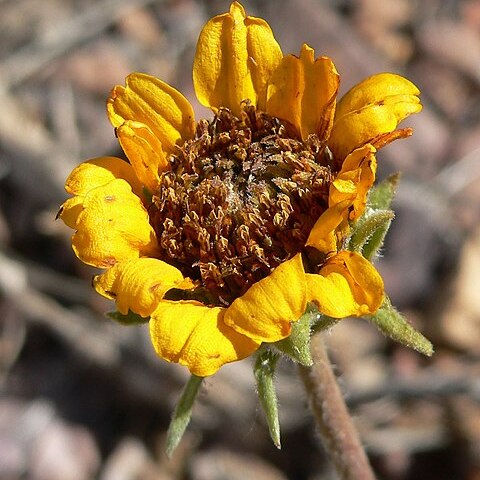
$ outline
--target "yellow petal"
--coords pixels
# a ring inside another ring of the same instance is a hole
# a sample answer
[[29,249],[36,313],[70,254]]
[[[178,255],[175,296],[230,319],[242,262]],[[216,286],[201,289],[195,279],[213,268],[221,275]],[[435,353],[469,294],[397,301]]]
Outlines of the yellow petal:
[[327,57],[321,57],[314,60],[314,50],[304,43],[299,58],[293,55],[289,55],[284,57],[280,66],[273,75],[269,83],[267,94],[267,113],[290,122],[295,126],[303,139],[307,138],[309,134],[316,133],[322,138],[328,138],[332,126],[335,107],[335,101],[339,84],[339,76],[332,61]]
[[232,2],[229,12],[212,18],[204,27],[199,37],[193,68],[193,81],[196,94],[200,103],[215,110],[221,107],[227,107],[238,117],[241,112],[240,105],[242,101],[248,99],[261,110],[265,110],[267,81],[271,74],[281,61],[282,55],[280,47],[276,41],[269,26],[264,20],[246,15],[243,7],[237,2]]
[[152,258],[140,258],[117,263],[102,274],[94,277],[93,284],[96,291],[103,296],[116,301],[117,310],[125,316],[130,310],[143,317],[148,317],[155,310],[167,291],[173,288],[179,288],[184,289],[193,288],[192,282],[184,278],[178,269],[160,260]]
[[367,195],[375,180],[376,169],[377,165],[375,155],[376,150],[372,145],[367,144],[349,154],[343,163],[341,170],[330,186],[329,197],[329,204],[332,205],[351,199],[353,193],[355,197],[352,208],[349,215],[349,220],[354,220],[363,214],[366,203]]
[[410,114],[418,112],[422,109],[418,96],[419,90],[408,80],[398,75],[384,73],[370,77],[354,87],[342,98],[338,104],[333,127],[328,144],[335,156],[342,159],[356,148],[368,142],[372,143],[378,137],[394,131],[400,122]]
[[301,255],[297,254],[296,256],[278,266],[270,275],[251,286],[243,296],[236,299],[228,308],[225,314],[225,323],[241,333],[259,342],[274,342],[287,337],[291,330],[291,322],[297,321],[304,312],[306,307],[306,294],[305,275]]
[[158,186],[159,180],[159,172],[166,171],[169,165],[161,143],[148,126],[139,122],[127,121],[116,129],[119,142],[130,161],[140,182],[147,187],[150,192],[155,192]]
[[85,195],[91,190],[97,187],[105,185],[116,179],[124,179],[131,185],[135,194],[142,195],[142,187],[131,165],[122,159],[114,157],[99,157],[80,164],[74,169],[67,179],[65,185],[65,190],[69,193],[75,196],[64,202],[57,216],[63,220],[65,224],[71,228],[76,229],[76,223],[79,215],[83,209],[83,200]]
[[186,98],[175,89],[155,77],[141,73],[133,73],[126,78],[126,87],[117,86],[113,89],[107,102],[107,109],[110,121],[114,127],[118,128],[125,122],[130,120],[145,124],[162,145],[166,154],[175,152],[175,146],[192,137],[194,132],[194,113],[192,107]]
[[72,236],[72,246],[77,256],[85,263],[101,268],[107,268],[120,261],[152,255],[156,252],[156,242],[155,233],[149,223],[148,214],[138,197],[131,191],[131,187],[125,180],[117,179],[105,185],[90,190],[85,196],[83,203],[83,210],[78,216],[76,223],[77,232]]
[[350,316],[360,316],[375,313],[382,303],[384,296],[384,287],[382,278],[370,262],[357,253],[346,251],[342,251],[329,259],[321,269],[318,275],[312,274],[307,274],[308,296],[309,301],[314,301],[318,306],[320,312],[334,318],[344,318]]
[[76,230],[76,223],[79,215],[83,209],[83,196],[76,196],[66,200],[62,205],[57,215],[57,218],[61,218],[64,223],[69,227]]
[[305,245],[310,246],[327,255],[337,251],[337,244],[348,228],[348,220],[349,213],[356,196],[356,192],[354,189],[349,197],[345,195],[346,199],[329,207],[318,219],[312,229]]
[[418,96],[420,93],[419,89],[409,80],[399,75],[390,73],[380,73],[369,77],[353,87],[342,97],[337,106],[336,115],[336,120],[347,114],[354,111],[359,110],[368,105],[374,104],[382,101],[389,97],[401,96],[416,97],[411,100],[418,104],[419,102]]
[[84,195],[92,189],[106,184],[115,179],[125,179],[131,186],[136,194],[141,194],[141,186],[131,165],[122,159],[114,157],[99,157],[82,163],[75,168],[66,180],[65,189],[69,194],[76,195]]
[[150,334],[153,345],[158,355],[167,361],[179,363],[188,367],[191,373],[203,377],[212,375],[224,364],[242,359],[248,356],[258,349],[259,343],[245,336],[238,333],[223,322],[225,309],[218,307],[208,307],[197,302],[189,301],[174,302],[163,301],[151,315],[150,326]]

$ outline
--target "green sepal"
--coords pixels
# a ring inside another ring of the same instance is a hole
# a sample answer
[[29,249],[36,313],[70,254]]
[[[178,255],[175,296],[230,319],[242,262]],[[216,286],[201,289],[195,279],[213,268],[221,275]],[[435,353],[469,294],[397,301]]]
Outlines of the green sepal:
[[387,234],[394,216],[393,211],[388,210],[386,211],[392,213],[390,220],[386,219],[383,225],[379,225],[377,229],[374,232],[367,240],[363,246],[362,255],[367,259],[371,261],[378,255],[384,243],[385,238]]
[[193,406],[203,379],[203,377],[199,377],[195,375],[191,375],[190,379],[185,386],[179,401],[173,413],[167,433],[166,446],[166,453],[168,457],[171,457],[182,438],[191,418]]
[[386,179],[379,183],[370,190],[368,197],[367,204],[370,208],[375,210],[382,209],[389,209],[393,199],[400,179],[400,173],[395,173],[390,176]]
[[256,380],[258,396],[265,415],[271,438],[275,446],[279,449],[281,448],[280,435],[280,427],[278,413],[278,405],[274,380],[276,365],[280,356],[269,349],[265,348],[259,351],[254,367],[254,375]]
[[273,344],[279,351],[298,363],[307,367],[313,365],[313,361],[310,348],[311,326],[316,320],[319,312],[313,304],[309,304],[305,312],[298,321],[292,323],[292,329],[290,334],[288,337]]
[[394,217],[394,212],[389,208],[395,195],[396,188],[401,174],[397,173],[392,175],[371,189],[368,196],[365,212],[352,227],[352,233],[349,242],[348,249],[362,254],[367,259],[372,261],[378,253],[383,245],[384,240]]
[[373,210],[367,209],[364,215],[358,220],[353,229],[349,244],[349,249],[361,253],[366,259],[371,260],[376,255],[382,246],[386,235],[394,217],[394,212],[391,210]]
[[116,311],[106,312],[106,316],[115,321],[123,325],[129,326],[131,325],[146,324],[150,319],[150,317],[143,317],[129,310],[126,315],[120,313],[120,312]]
[[375,324],[378,329],[385,335],[394,340],[427,356],[431,356],[434,350],[431,342],[420,333],[406,320],[404,316],[395,309],[392,305],[390,300],[387,296],[382,305],[374,315],[365,317],[370,321]]
[[312,325],[312,333],[316,333],[318,332],[327,330],[331,328],[341,321],[342,319],[335,318],[322,314],[319,312],[317,316],[316,322]]

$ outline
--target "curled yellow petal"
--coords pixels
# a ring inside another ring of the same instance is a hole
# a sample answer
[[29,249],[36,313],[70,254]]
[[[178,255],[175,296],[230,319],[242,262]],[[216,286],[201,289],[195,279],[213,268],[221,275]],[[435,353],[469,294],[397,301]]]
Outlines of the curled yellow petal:
[[378,150],[382,148],[392,142],[396,140],[409,137],[413,135],[413,129],[409,127],[406,128],[398,129],[392,132],[384,133],[386,134],[379,135],[372,141],[372,145]]
[[386,98],[399,96],[404,98],[408,98],[414,103],[419,104],[419,100],[418,96],[420,93],[419,89],[409,80],[397,74],[389,73],[381,73],[370,76],[350,89],[341,99],[338,103],[336,113],[336,120],[349,113],[361,109],[366,106],[384,101]]
[[337,251],[337,245],[339,241],[343,236],[348,228],[348,218],[350,210],[356,197],[356,190],[353,188],[350,195],[344,195],[346,199],[329,207],[319,218],[314,225],[306,242],[306,246],[310,246],[327,255]]
[[153,254],[156,250],[156,240],[154,231],[149,222],[148,214],[138,197],[133,193],[129,184],[124,179],[116,179],[105,185],[90,190],[83,199],[83,209],[78,216],[76,223],[77,232],[72,236],[72,246],[76,254],[84,263],[101,268],[107,268],[118,262]]
[[306,139],[309,134],[316,133],[321,138],[328,138],[333,122],[333,117],[335,109],[335,102],[339,84],[339,76],[333,63],[327,56],[314,59],[314,50],[304,43],[299,57],[292,55],[285,56],[270,80],[267,93],[267,113],[290,122],[296,127],[302,138]]
[[338,103],[333,126],[328,145],[336,157],[342,159],[356,148],[369,142],[374,143],[375,139],[395,130],[400,122],[409,115],[420,111],[422,106],[418,97],[419,91],[415,85],[406,79],[398,75],[387,73],[372,76],[352,88]]
[[225,323],[241,333],[259,342],[274,342],[287,337],[291,330],[291,322],[297,321],[304,312],[306,307],[306,294],[305,275],[301,255],[297,254],[296,256],[278,266],[270,275],[251,286],[243,296],[236,299],[228,308],[225,314]]
[[105,297],[116,301],[117,310],[125,316],[130,310],[143,317],[148,317],[155,310],[167,291],[173,288],[189,289],[194,287],[190,279],[185,279],[178,269],[160,260],[152,258],[141,258],[117,263],[104,273],[94,277],[93,286],[98,293]]
[[63,203],[57,215],[69,227],[75,229],[78,217],[83,209],[83,200],[86,194],[91,190],[97,187],[105,185],[116,179],[124,179],[130,184],[135,194],[142,195],[142,187],[131,165],[122,159],[115,157],[99,157],[80,164],[73,170],[67,179],[65,185],[65,190],[74,196]]
[[156,352],[163,359],[187,366],[192,374],[203,377],[212,375],[224,364],[242,359],[248,356],[258,349],[259,343],[237,332],[223,322],[225,309],[220,307],[209,307],[195,301],[182,301],[178,302],[162,301],[151,315],[150,326],[150,336]]
[[276,41],[268,24],[262,19],[246,16],[244,8],[237,2],[232,2],[229,12],[212,18],[204,27],[199,37],[193,68],[193,79],[195,91],[198,99],[202,105],[215,109],[222,107],[228,107],[238,117],[241,112],[241,102],[248,99],[261,110],[265,110],[267,82],[271,74],[281,61],[282,55],[280,47]]
[[140,182],[148,188],[150,192],[154,192],[158,186],[159,180],[159,172],[167,170],[169,164],[160,142],[148,126],[139,122],[127,121],[116,129],[119,142],[132,165]]
[[353,220],[359,217],[363,214],[365,208],[368,192],[374,183],[377,165],[375,155],[376,150],[372,145],[368,144],[355,150],[349,154],[343,163],[341,170],[330,186],[329,197],[329,205],[337,204],[352,198],[352,194],[354,195],[353,208],[350,210],[349,219]]
[[141,191],[141,186],[131,165],[122,159],[115,157],[98,157],[82,163],[73,170],[67,179],[65,185],[65,190],[72,195],[84,195],[92,189],[106,184],[115,179],[124,179],[131,185],[134,192],[140,195]]
[[375,313],[382,303],[384,296],[384,287],[382,278],[370,262],[357,253],[347,251],[343,251],[329,258],[318,274],[306,274],[308,289],[308,299],[316,303],[321,313],[334,318],[344,318],[350,316],[361,316]]
[[117,128],[127,121],[139,122],[147,126],[162,145],[166,154],[175,152],[175,146],[192,137],[194,130],[194,114],[192,106],[182,94],[172,87],[155,77],[141,73],[133,73],[126,78],[126,86],[117,86],[113,89],[107,102],[107,111],[112,125]]
[[76,230],[76,223],[79,215],[83,209],[83,196],[75,196],[68,199],[62,204],[56,218],[61,218],[64,223],[69,227]]

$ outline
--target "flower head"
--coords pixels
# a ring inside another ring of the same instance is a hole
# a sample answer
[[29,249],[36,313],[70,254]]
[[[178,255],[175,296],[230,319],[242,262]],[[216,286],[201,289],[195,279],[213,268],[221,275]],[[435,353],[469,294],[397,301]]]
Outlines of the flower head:
[[94,279],[94,288],[102,295],[115,301],[120,314],[132,312],[149,319],[151,338],[156,352],[166,360],[186,365],[194,375],[205,376],[215,373],[223,364],[247,357],[262,345],[289,337],[293,323],[304,313],[308,302],[314,302],[321,313],[336,318],[373,314],[384,300],[383,281],[371,263],[358,253],[345,250],[351,226],[364,212],[368,192],[376,177],[376,150],[391,141],[411,134],[411,129],[396,130],[400,121],[421,109],[416,86],[401,76],[387,73],[372,76],[353,88],[337,103],[339,76],[329,57],[315,58],[313,49],[304,44],[299,56],[284,55],[266,21],[246,15],[240,3],[232,2],[229,12],[212,18],[200,33],[193,68],[193,82],[198,100],[213,111],[213,119],[195,121],[192,106],[182,94],[159,79],[143,73],[132,73],[124,86],[115,86],[107,102],[108,115],[129,162],[113,157],[102,157],[80,164],[67,179],[66,190],[73,196],[63,204],[59,216],[76,231],[72,238],[73,250],[83,262],[106,270]]

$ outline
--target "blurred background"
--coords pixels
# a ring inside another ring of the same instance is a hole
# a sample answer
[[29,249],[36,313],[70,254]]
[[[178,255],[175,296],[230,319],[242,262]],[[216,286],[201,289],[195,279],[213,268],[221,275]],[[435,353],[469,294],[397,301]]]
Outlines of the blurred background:
[[[329,480],[335,477],[319,443],[295,367],[284,360],[278,373],[283,449],[277,451],[270,441],[256,395],[249,360],[227,366],[205,383],[189,429],[171,462],[163,453],[168,420],[187,377],[186,369],[156,359],[145,327],[121,327],[103,317],[113,307],[89,288],[94,270],[79,263],[70,248],[71,231],[54,217],[65,196],[63,181],[76,164],[93,156],[122,155],[104,110],[109,90],[133,71],[144,71],[162,78],[183,92],[195,106],[198,118],[209,114],[195,100],[191,80],[191,69],[196,40],[203,23],[212,15],[228,10],[229,1],[195,0],[0,0],[0,480],[75,480],[186,480],[255,479]],[[404,74],[421,88],[424,111],[403,123],[416,129],[413,137],[388,146],[380,154],[379,178],[399,170],[404,173],[395,203],[396,217],[379,266],[393,301],[437,347],[431,360],[384,339],[373,327],[359,320],[348,320],[333,329],[327,340],[340,382],[379,479],[480,480],[480,2],[476,0],[253,0],[243,2],[249,13],[268,20],[284,52],[297,53],[306,41],[320,54],[332,57],[341,76],[341,94],[369,74],[387,70]]]

